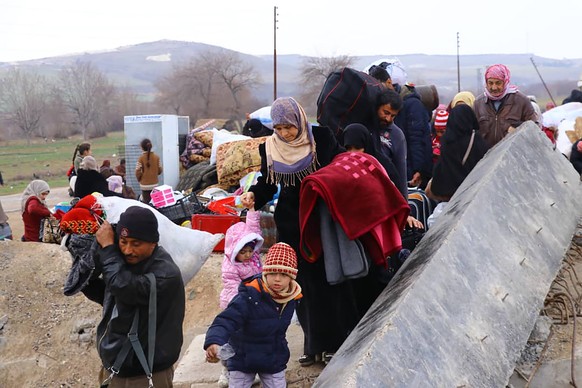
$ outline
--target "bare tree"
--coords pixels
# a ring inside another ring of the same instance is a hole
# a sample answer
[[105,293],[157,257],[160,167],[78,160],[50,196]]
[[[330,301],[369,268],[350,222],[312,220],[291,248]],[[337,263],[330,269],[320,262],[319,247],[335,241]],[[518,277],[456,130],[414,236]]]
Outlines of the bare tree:
[[216,71],[218,76],[225,84],[232,96],[235,105],[232,113],[234,117],[238,117],[241,113],[241,103],[239,94],[244,90],[254,88],[260,81],[260,77],[252,65],[244,62],[240,57],[238,53],[224,50],[215,54],[215,58],[213,62],[216,64]]
[[0,83],[0,108],[8,119],[24,132],[28,144],[30,144],[31,137],[36,133],[41,136],[44,136],[41,130],[41,118],[48,103],[46,103],[49,93],[49,83],[44,77],[34,73],[27,73],[16,68],[12,68],[7,74]]
[[346,55],[334,57],[310,57],[304,61],[301,67],[301,77],[304,90],[301,96],[301,99],[305,106],[314,106],[325,81],[329,74],[344,67],[351,67],[354,62],[354,58]]
[[182,67],[178,66],[173,69],[170,73],[159,80],[155,84],[157,91],[155,102],[162,110],[169,109],[174,114],[178,115],[185,114],[185,106],[187,106],[190,98],[190,94],[182,78]]
[[104,135],[107,129],[108,121],[106,120],[108,111],[115,93],[115,89],[106,76],[102,73],[89,62],[77,61],[70,66],[63,69],[60,74],[60,93],[65,104],[73,115],[75,124],[79,127],[84,139],[88,138],[92,128],[96,136]]
[[[249,98],[247,92],[259,82],[259,77],[253,66],[244,62],[237,53],[224,50],[209,50],[200,54],[186,63],[175,66],[169,74],[156,83],[158,94],[155,102],[159,105],[170,110],[176,114],[188,114],[192,119],[196,117],[207,117],[223,115],[225,111],[229,112],[228,117],[234,117],[240,115],[243,107],[244,100]],[[233,102],[228,101],[231,96]]]
[[186,63],[175,66],[169,74],[156,83],[156,87],[158,90],[158,95],[156,99],[156,103],[166,108],[170,108],[174,114],[187,114],[191,116],[196,116],[201,115],[205,117],[209,117],[211,104],[215,90],[217,81],[215,67],[211,57],[207,57],[203,54],[195,59],[193,59]]

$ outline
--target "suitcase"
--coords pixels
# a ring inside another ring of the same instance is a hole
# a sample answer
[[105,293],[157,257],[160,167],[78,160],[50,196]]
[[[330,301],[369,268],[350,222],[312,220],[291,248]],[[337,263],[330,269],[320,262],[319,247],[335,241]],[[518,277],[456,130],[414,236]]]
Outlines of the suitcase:
[[[195,229],[212,233],[221,233],[225,234],[228,228],[241,220],[239,216],[230,215],[208,214],[193,214],[191,221],[192,229]],[[214,252],[223,252],[225,247],[225,243],[223,238],[213,249]]]
[[428,198],[423,190],[419,188],[408,188],[408,202],[411,210],[410,215],[418,220],[423,223],[425,230],[428,230],[428,223],[427,225],[428,218],[432,213],[436,205],[432,200]]

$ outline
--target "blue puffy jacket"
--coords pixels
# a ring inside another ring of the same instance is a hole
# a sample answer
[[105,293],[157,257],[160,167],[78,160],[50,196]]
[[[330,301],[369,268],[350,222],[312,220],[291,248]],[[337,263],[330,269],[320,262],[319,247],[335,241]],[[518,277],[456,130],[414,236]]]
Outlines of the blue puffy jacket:
[[394,121],[397,126],[401,128],[405,136],[407,144],[407,179],[411,180],[414,173],[419,172],[427,182],[432,174],[432,140],[430,126],[430,116],[428,111],[422,102],[419,95],[415,90],[403,97],[403,107],[396,117]]
[[236,295],[226,309],[217,316],[207,331],[204,346],[204,350],[213,344],[222,345],[229,342],[237,354],[227,360],[227,367],[229,371],[240,371],[246,373],[266,373],[273,374],[285,370],[290,357],[290,353],[286,338],[286,331],[291,321],[297,300],[292,300],[284,306],[275,302],[268,292],[264,290],[261,277],[260,273],[242,282]]

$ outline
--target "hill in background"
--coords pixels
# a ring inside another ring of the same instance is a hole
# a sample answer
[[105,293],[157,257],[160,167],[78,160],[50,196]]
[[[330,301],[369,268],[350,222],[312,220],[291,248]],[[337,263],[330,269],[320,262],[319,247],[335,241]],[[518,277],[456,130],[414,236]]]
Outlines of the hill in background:
[[[169,72],[174,65],[186,62],[203,52],[220,47],[194,42],[162,40],[158,41],[120,47],[111,51],[83,53],[25,61],[8,63],[0,63],[0,73],[14,66],[25,68],[32,68],[43,74],[49,75],[57,73],[61,68],[77,60],[90,62],[112,79],[117,85],[130,87],[137,93],[147,96],[155,93],[154,83]],[[532,54],[482,54],[482,55],[460,55],[460,81],[461,90],[470,90],[475,93],[480,91],[484,72],[487,65],[502,63],[508,66],[512,73],[512,83],[517,84],[524,93],[536,95],[539,101],[548,101],[549,97],[530,59]],[[430,55],[420,54],[400,55],[391,53],[372,56],[354,57],[355,68],[362,69],[372,62],[382,58],[399,58],[407,70],[410,82],[418,84],[433,84],[437,86],[442,101],[448,101],[457,91],[457,57],[453,55]],[[582,72],[582,59],[565,59],[559,60],[534,56],[533,58],[553,97],[559,102],[574,88]],[[298,55],[277,55],[277,88],[279,96],[288,95],[296,96],[301,94],[300,75],[302,63],[309,57]],[[273,57],[268,55],[258,56],[239,53],[240,57],[253,65],[262,77],[262,85],[255,90],[256,99],[268,101],[272,99],[273,83]]]

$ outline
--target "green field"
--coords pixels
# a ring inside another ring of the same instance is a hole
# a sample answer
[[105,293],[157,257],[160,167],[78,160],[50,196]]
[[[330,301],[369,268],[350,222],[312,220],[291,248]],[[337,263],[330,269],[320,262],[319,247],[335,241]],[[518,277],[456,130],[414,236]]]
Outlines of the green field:
[[[4,186],[0,186],[0,195],[5,195],[22,193],[30,181],[34,179],[34,175],[46,181],[52,187],[62,187],[68,185],[67,171],[72,164],[73,153],[77,144],[83,141],[81,137],[72,137],[68,139],[50,140],[46,142],[42,139],[34,139],[29,146],[24,139],[0,142],[0,168],[4,181]],[[120,158],[119,151],[123,152],[124,140],[124,132],[111,132],[106,137],[90,139],[92,154],[100,165],[104,159],[110,159],[112,167],[118,164]]]

